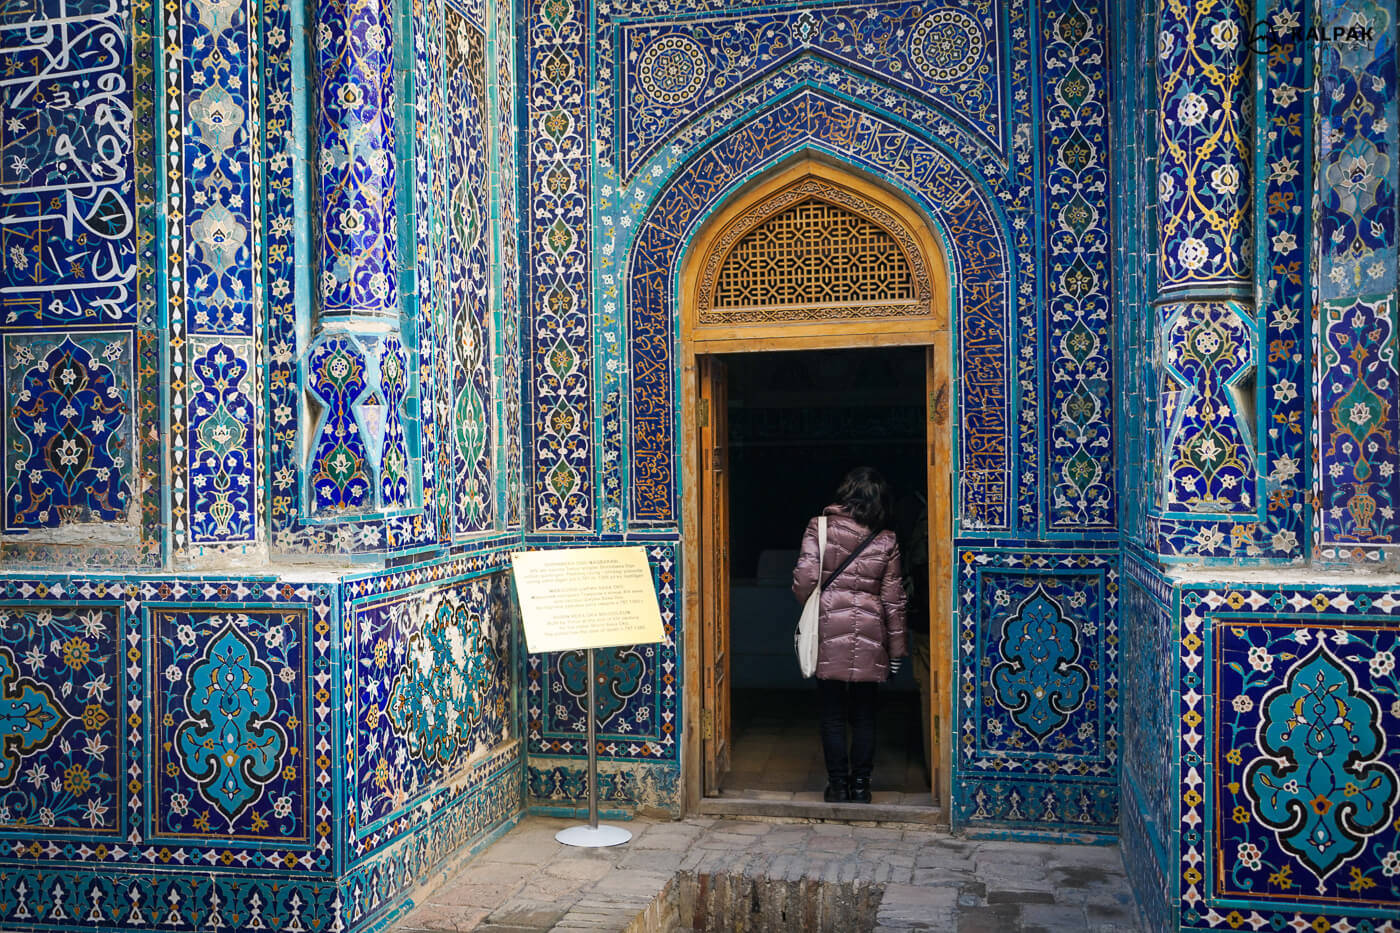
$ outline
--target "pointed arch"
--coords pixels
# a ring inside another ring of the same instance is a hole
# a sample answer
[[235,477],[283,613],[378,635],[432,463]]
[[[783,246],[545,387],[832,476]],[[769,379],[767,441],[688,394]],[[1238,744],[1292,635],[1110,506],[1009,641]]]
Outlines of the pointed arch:
[[629,524],[636,528],[673,526],[678,520],[677,361],[678,318],[684,322],[682,269],[697,234],[711,228],[707,219],[779,166],[812,153],[879,181],[881,204],[910,212],[946,259],[948,300],[944,302],[956,370],[949,407],[958,414],[954,509],[961,526],[985,532],[1010,531],[1013,517],[1013,391],[1016,290],[1011,231],[988,182],[955,155],[901,123],[804,87],[717,137],[676,170],[650,204],[626,258],[627,361],[630,383],[627,415],[630,450]]

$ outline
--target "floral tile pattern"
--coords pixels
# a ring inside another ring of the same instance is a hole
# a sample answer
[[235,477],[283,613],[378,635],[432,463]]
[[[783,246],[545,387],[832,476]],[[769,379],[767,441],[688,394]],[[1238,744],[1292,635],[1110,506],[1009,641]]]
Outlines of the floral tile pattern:
[[1119,641],[1117,552],[1074,554],[1051,551],[1013,551],[961,552],[960,569],[957,679],[958,747],[956,751],[954,803],[962,819],[972,822],[1078,825],[1084,829],[1116,826],[1119,734]]
[[524,111],[531,139],[524,168],[529,178],[538,180],[528,207],[527,298],[531,330],[526,339],[531,387],[530,461],[534,473],[530,497],[537,530],[585,530],[594,527],[593,479],[593,371],[591,351],[591,305],[586,288],[590,275],[589,173],[587,39],[591,32],[586,6],[573,0],[547,0],[528,4],[521,30],[526,34],[528,51],[523,62],[528,76]]
[[[675,764],[679,762],[681,679],[677,634],[678,567],[674,545],[658,545],[647,548],[667,640],[659,644],[598,649],[594,660],[599,684],[596,690],[598,739],[610,761],[656,760]],[[528,656],[525,684],[530,753],[552,757],[586,754],[586,660],[581,652]]]
[[[1294,2],[1271,3],[1267,17],[1247,30],[1233,4],[1214,4],[1181,18],[1187,7],[1175,7],[1161,34],[1152,31],[1153,2],[1127,10],[1134,41],[1120,48],[1119,72],[1129,76],[1142,108],[1125,98],[1123,118],[1137,121],[1136,157],[1123,159],[1122,170],[1140,175],[1142,184],[1128,187],[1136,221],[1123,229],[1144,255],[1157,252],[1160,196],[1172,195],[1164,210],[1177,218],[1176,235],[1183,245],[1186,228],[1206,215],[1181,208],[1188,195],[1176,171],[1156,172],[1153,152],[1168,145],[1171,160],[1202,158],[1195,184],[1209,196],[1220,225],[1190,236],[1204,244],[1228,228],[1241,244],[1253,222],[1243,214],[1228,223],[1220,210],[1237,211],[1249,186],[1250,166],[1223,162],[1232,145],[1211,145],[1210,154],[1191,155],[1185,144],[1204,123],[1180,135],[1170,106],[1158,107],[1159,81],[1171,80],[1178,108],[1199,65],[1192,56],[1225,56],[1221,61],[1235,61],[1249,38],[1262,59],[1267,107],[1256,108],[1260,229],[1257,244],[1258,305],[1243,300],[1238,271],[1226,274],[1213,258],[1172,286],[1136,258],[1124,258],[1119,274],[1131,278],[1121,299],[1129,304],[1199,293],[1201,301],[1164,303],[1161,318],[1145,314],[1125,358],[1140,361],[1129,369],[1144,404],[1129,406],[1123,442],[1141,453],[1129,459],[1129,487],[1151,486],[1155,496],[1129,505],[1134,538],[1171,561],[1239,562],[1253,560],[1301,561],[1309,547],[1311,516],[1303,501],[1311,473],[1305,429],[1310,352],[1304,258],[1313,232],[1303,202],[1311,180],[1307,59],[1300,8]],[[1192,344],[1192,321],[1211,317],[1236,330],[1220,307],[1227,297],[1252,344],[1233,366],[1208,431],[1199,416],[1185,420],[1185,431],[1164,420],[1151,429],[1138,421],[1172,405],[1178,418],[1185,410],[1177,403],[1198,391],[1181,374],[1168,372],[1168,358],[1200,356]],[[1232,458],[1215,433],[1223,425],[1245,437]],[[1157,57],[1158,46],[1169,47],[1167,74],[1144,67]],[[1236,484],[1227,496],[1200,492],[1223,479]],[[1148,134],[1139,112],[1161,115],[1157,134]],[[1222,453],[1218,462],[1201,463],[1198,451],[1203,444]],[[1239,465],[1220,477],[1217,469],[1233,460]],[[1171,438],[1177,449],[1184,457],[1161,447]],[[1193,45],[1188,35],[1208,36]],[[1200,93],[1224,94],[1218,86]],[[1225,121],[1238,129],[1241,117]],[[1163,332],[1175,324],[1170,340]]]
[[1395,748],[1395,723],[1400,720],[1400,694],[1394,673],[1399,632],[1387,625],[1364,629],[1350,620],[1344,629],[1299,617],[1267,623],[1221,614],[1213,618],[1215,699],[1212,760],[1215,765],[1215,891],[1221,896],[1254,896],[1382,908],[1400,898],[1400,832],[1392,824],[1400,810],[1400,749]]
[[171,305],[169,364],[172,384],[179,387],[171,413],[172,547],[186,553],[206,548],[215,553],[239,549],[258,540],[256,491],[262,474],[258,455],[260,415],[249,373],[257,369],[262,354],[254,337],[260,331],[262,310],[255,298],[261,287],[260,248],[256,227],[261,168],[252,154],[260,116],[255,103],[258,48],[252,7],[241,3],[213,4],[190,0],[179,7],[178,40],[168,43],[163,61],[167,93],[182,99],[185,117],[175,144],[180,156],[167,162],[166,185],[171,197],[172,221],[165,230],[174,273],[165,285]]
[[[868,175],[925,215],[948,260],[953,345],[955,773],[948,813],[996,832],[1119,833],[1152,928],[1385,930],[1400,894],[1395,593],[1354,573],[1394,562],[1400,423],[1396,353],[1396,14],[1380,0],[1134,0],[903,0],[737,3],[720,0],[328,0],[312,8],[268,0],[42,1],[0,12],[0,383],[4,386],[0,636],[0,926],[68,933],[86,927],[367,930],[391,924],[412,881],[536,805],[568,804],[584,795],[582,655],[522,656],[507,563],[513,548],[627,542],[647,547],[667,628],[663,643],[600,651],[602,796],[620,806],[683,807],[687,637],[680,596],[689,433],[677,322],[680,270],[695,231],[738,190],[794,159],[811,155]],[[1184,583],[1169,564],[1292,565],[1312,561],[1316,585]]]
[[1251,21],[1244,0],[1210,0],[1199,4],[1163,3],[1157,52],[1160,156],[1158,190],[1160,244],[1158,286],[1164,294],[1207,285],[1243,285],[1251,280],[1252,217],[1247,96],[1249,56],[1246,35]]
[[447,122],[448,197],[447,226],[453,358],[452,414],[454,459],[451,470],[454,485],[453,530],[457,535],[491,528],[495,503],[491,466],[494,440],[490,325],[487,289],[490,203],[484,197],[487,168],[485,36],[449,3],[444,24],[447,41],[444,64],[447,76],[444,104],[451,117]]
[[1323,373],[1318,389],[1322,407],[1320,414],[1320,536],[1323,543],[1345,549],[1347,545],[1384,545],[1394,541],[1399,530],[1397,508],[1400,504],[1400,390],[1400,372],[1396,360],[1400,320],[1392,293],[1324,302],[1320,321]]
[[1047,284],[1054,288],[1047,316],[1047,423],[1045,451],[1048,525],[1057,531],[1111,529],[1116,523],[1113,424],[1105,409],[1113,394],[1110,299],[1112,256],[1109,248],[1106,73],[1101,9],[1096,5],[1074,3],[1043,20],[1045,101],[1044,146],[1048,184],[1046,203]]
[[1190,302],[1163,306],[1164,375],[1159,393],[1165,494],[1164,513],[1255,513],[1255,441],[1249,426],[1255,414],[1247,408],[1252,399],[1238,388],[1242,384],[1252,384],[1258,342],[1251,315],[1239,304]]
[[356,839],[379,833],[434,794],[444,781],[484,752],[501,746],[517,735],[512,696],[515,614],[511,589],[505,575],[495,574],[459,584],[383,595],[355,604],[350,627],[357,653],[354,681],[353,812]]
[[1178,890],[1182,927],[1205,929],[1237,926],[1233,917],[1261,926],[1299,917],[1311,925],[1375,921],[1393,913],[1400,865],[1393,856],[1400,810],[1399,753],[1393,741],[1397,684],[1394,672],[1400,602],[1391,592],[1363,587],[1323,588],[1197,586],[1180,590],[1179,721],[1176,731],[1181,761]]
[[214,833],[227,842],[276,842],[279,846],[310,845],[313,824],[310,751],[312,723],[307,611],[250,608],[193,611],[156,609],[150,615],[155,644],[147,676],[153,692],[153,714],[161,726],[153,780],[153,837],[200,839]]
[[1395,542],[1396,479],[1391,467],[1396,457],[1400,412],[1397,408],[1395,364],[1396,208],[1399,106],[1395,79],[1396,13],[1393,4],[1333,1],[1319,5],[1317,22],[1358,39],[1332,43],[1318,49],[1316,130],[1317,146],[1315,224],[1320,251],[1316,287],[1319,299],[1318,349],[1321,359],[1315,390],[1318,463],[1315,484],[1317,550],[1323,560],[1377,562]]
[[116,603],[34,607],[19,603],[0,604],[0,629],[5,644],[0,649],[0,726],[5,734],[0,762],[0,832],[26,835],[77,832],[120,838],[124,817],[123,745],[118,736],[125,671],[115,647],[120,613]]
[[5,528],[15,530],[50,527],[78,522],[124,521],[134,491],[134,425],[131,417],[133,348],[131,331],[74,332],[61,335],[12,333],[4,337],[4,386],[9,400],[5,431]]

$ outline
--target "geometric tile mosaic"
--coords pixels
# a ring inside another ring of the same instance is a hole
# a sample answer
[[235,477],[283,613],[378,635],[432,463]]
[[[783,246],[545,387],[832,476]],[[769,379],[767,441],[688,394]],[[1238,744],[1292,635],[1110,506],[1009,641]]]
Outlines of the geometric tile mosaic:
[[1130,556],[1124,560],[1122,613],[1124,618],[1121,667],[1123,731],[1120,837],[1125,866],[1150,929],[1165,929],[1171,926],[1168,888],[1173,876],[1167,852],[1174,847],[1178,763],[1170,737],[1175,731],[1174,677],[1177,653],[1169,588],[1156,571]]
[[[517,818],[526,800],[570,805],[583,794],[582,655],[522,655],[507,555],[518,547],[639,540],[648,550],[666,632],[662,644],[599,651],[600,796],[617,805],[683,808],[681,525],[690,426],[678,418],[677,276],[694,233],[731,195],[773,167],[810,154],[870,175],[925,214],[948,256],[956,373],[954,821],[1023,830],[1122,831],[1127,865],[1154,928],[1385,929],[1400,891],[1396,595],[1377,586],[1176,584],[1149,562],[1385,562],[1395,542],[1400,432],[1395,201],[1400,173],[1395,10],[1374,0],[1268,0],[1254,17],[1241,0],[1119,6],[1082,0],[732,4],[719,0],[527,0],[294,4],[68,0],[0,13],[0,362],[4,553],[54,571],[0,578],[0,926],[61,931],[99,927],[361,929],[391,924],[413,881]],[[389,555],[393,562],[299,571],[283,557]],[[1314,42],[1302,34],[1311,23],[1374,30],[1377,42]]]
[[[614,73],[618,75],[623,125],[614,130],[621,174],[627,178],[678,128],[694,116],[797,55],[816,53],[849,58],[851,47],[863,44],[880,52],[860,57],[862,67],[891,83],[932,98],[974,130],[993,150],[1004,151],[1006,134],[1001,93],[1006,67],[998,20],[1005,14],[994,4],[983,0],[973,4],[887,2],[868,7],[803,5],[768,14],[733,14],[661,21],[622,22],[615,48]],[[729,53],[740,36],[751,54],[739,57]],[[962,40],[954,52],[944,44]]]
[[1123,839],[1126,865],[1151,927],[1193,929],[1388,928],[1397,892],[1392,852],[1400,851],[1400,753],[1393,740],[1400,693],[1394,671],[1400,602],[1393,591],[1378,587],[1182,583],[1134,560],[1126,562],[1126,608],[1138,619],[1124,645],[1134,669],[1126,670]]
[[632,505],[635,520],[664,523],[676,519],[674,389],[670,367],[662,363],[671,353],[676,304],[672,292],[674,271],[689,231],[735,186],[754,172],[808,148],[838,147],[857,165],[876,173],[889,172],[917,192],[921,204],[942,228],[959,232],[945,244],[953,268],[959,270],[964,363],[958,406],[978,433],[965,432],[963,461],[958,472],[963,525],[980,529],[1004,527],[1011,517],[1011,427],[1007,407],[1009,250],[986,193],[972,186],[956,163],[900,126],[860,112],[848,104],[803,91],[749,121],[743,136],[726,136],[688,162],[648,213],[648,220],[634,248],[629,279],[632,456],[635,460]]

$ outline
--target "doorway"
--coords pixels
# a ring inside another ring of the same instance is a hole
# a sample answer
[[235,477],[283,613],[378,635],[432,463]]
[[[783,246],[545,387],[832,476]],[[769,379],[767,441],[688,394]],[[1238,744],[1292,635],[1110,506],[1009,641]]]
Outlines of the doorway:
[[[814,799],[825,787],[813,681],[802,679],[794,658],[792,634],[800,608],[789,590],[798,547],[809,518],[829,502],[841,478],[855,466],[875,466],[890,484],[896,504],[895,527],[911,583],[921,574],[922,611],[911,603],[908,621],[927,639],[927,478],[924,351],[917,347],[733,354],[724,358],[727,380],[730,704],[732,725],[729,771],[718,776],[719,796],[743,799]],[[876,759],[872,785],[877,805],[932,806],[932,768],[923,755],[926,740],[918,679],[907,660],[901,672],[880,688]]]
[[[774,604],[789,608],[783,666],[795,670],[790,639],[798,608],[778,578],[784,557],[759,553],[796,548],[807,519],[828,502],[842,471],[831,462],[788,500],[792,511],[755,516],[750,499],[730,500],[734,467],[731,440],[746,440],[737,467],[772,484],[775,461],[764,466],[759,434],[802,442],[804,429],[823,430],[825,419],[851,416],[845,436],[865,438],[870,461],[869,427],[847,409],[859,403],[903,411],[907,429],[908,460],[873,462],[908,486],[922,473],[925,481],[929,642],[927,706],[930,728],[932,775],[923,775],[921,747],[917,758],[922,789],[908,787],[908,742],[892,743],[886,754],[887,794],[926,795],[918,822],[945,823],[953,741],[944,725],[951,721],[952,514],[950,297],[944,249],[925,215],[894,191],[869,178],[814,156],[801,158],[738,191],[697,232],[681,268],[680,414],[682,427],[683,557],[686,680],[683,760],[687,810],[711,811],[741,774],[756,780],[779,762],[745,750],[735,770],[736,722],[750,740],[769,732],[773,745],[792,743],[789,752],[810,755],[820,748],[814,728],[762,712],[781,708],[786,695],[750,696],[743,691],[787,688],[746,680],[763,649],[748,642],[745,628],[737,656],[731,643],[735,581],[771,580]],[[752,416],[748,397],[757,392],[775,408],[784,377],[822,386],[812,373],[834,367],[865,386],[860,396],[810,395],[805,404],[789,392],[786,415]],[[843,455],[815,433],[804,440],[809,456],[831,461]],[[784,757],[785,779],[807,781],[810,769]],[[762,800],[743,800],[720,812],[764,813]],[[768,417],[756,426],[745,422],[731,438],[730,411],[738,418]],[[757,522],[783,531],[783,542],[754,531]],[[911,724],[885,732],[890,739],[920,728]],[[890,758],[896,747],[906,756],[903,770]],[[754,497],[752,477],[738,495]],[[850,812],[839,818],[875,818]],[[784,475],[784,492],[796,482]]]

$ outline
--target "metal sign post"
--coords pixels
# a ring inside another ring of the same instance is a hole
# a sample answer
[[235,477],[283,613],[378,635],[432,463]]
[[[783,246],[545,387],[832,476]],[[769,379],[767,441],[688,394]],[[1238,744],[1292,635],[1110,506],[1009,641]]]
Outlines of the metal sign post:
[[621,844],[631,840],[633,833],[622,827],[599,823],[596,727],[595,670],[594,648],[586,649],[588,774],[588,825],[569,827],[555,834],[556,841],[568,845],[580,847],[606,847]]
[[513,553],[512,562],[527,648],[532,654],[584,650],[586,656],[588,826],[572,826],[555,834],[559,843],[583,847],[602,847],[623,844],[633,837],[628,829],[598,823],[598,806],[596,673],[594,652],[595,648],[658,643],[666,639],[646,550],[641,546],[616,546]]

